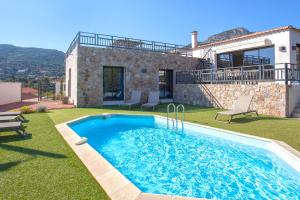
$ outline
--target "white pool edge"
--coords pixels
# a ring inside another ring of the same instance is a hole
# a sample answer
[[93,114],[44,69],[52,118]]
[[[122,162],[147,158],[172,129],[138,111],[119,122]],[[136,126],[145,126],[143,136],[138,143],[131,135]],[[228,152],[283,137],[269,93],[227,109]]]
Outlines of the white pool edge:
[[82,120],[91,116],[99,116],[112,115],[108,113],[104,113],[102,114],[85,116],[59,124],[55,125],[56,128],[61,135],[77,156],[85,166],[98,183],[104,190],[109,197],[113,200],[205,200],[202,198],[197,198],[183,197],[172,195],[165,195],[145,193],[143,192],[137,187],[121,173],[108,161],[98,152],[92,147],[87,143],[80,145],[76,145],[75,143],[80,140],[80,136],[68,126],[68,124],[79,120]]
[[[59,124],[55,125],[55,127],[82,162],[111,199],[116,200],[182,200],[198,200],[204,198],[199,198],[181,197],[169,195],[164,195],[144,193],[121,173],[97,151],[87,143],[80,145],[75,145],[75,142],[79,140],[80,136],[70,128],[68,124],[74,122],[93,116],[121,115],[128,116],[153,116],[162,120],[167,120],[167,118],[163,116],[147,114],[129,114],[101,113],[103,114],[85,116]],[[300,173],[300,152],[299,152],[284,142],[246,134],[222,129],[189,122],[183,122],[187,125],[204,128],[238,136],[254,139],[270,143],[269,150],[273,152],[293,168]]]

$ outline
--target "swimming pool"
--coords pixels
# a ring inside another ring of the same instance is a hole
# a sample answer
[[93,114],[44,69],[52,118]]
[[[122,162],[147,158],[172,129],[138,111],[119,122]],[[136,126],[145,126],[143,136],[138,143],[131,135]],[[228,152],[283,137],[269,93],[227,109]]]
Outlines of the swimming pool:
[[112,115],[104,115],[102,116],[92,116],[67,124],[80,136],[88,138],[88,143],[143,192],[161,194],[168,194],[191,197],[198,197],[212,199],[300,199],[300,160],[281,149],[269,140],[258,139],[230,132],[192,124],[186,122],[184,131],[174,131],[166,127],[166,119],[156,116]]

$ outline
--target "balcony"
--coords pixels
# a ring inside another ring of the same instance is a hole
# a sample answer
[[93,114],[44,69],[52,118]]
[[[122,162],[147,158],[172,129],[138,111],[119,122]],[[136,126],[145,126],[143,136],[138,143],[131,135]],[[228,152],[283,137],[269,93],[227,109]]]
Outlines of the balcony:
[[84,32],[78,32],[77,34],[71,43],[66,53],[67,57],[71,52],[77,45],[97,47],[104,48],[112,48],[127,49],[145,51],[164,53],[173,54],[184,56],[192,57],[192,49],[186,47],[182,45],[179,45],[167,43],[151,41],[124,37],[115,36],[100,34]]

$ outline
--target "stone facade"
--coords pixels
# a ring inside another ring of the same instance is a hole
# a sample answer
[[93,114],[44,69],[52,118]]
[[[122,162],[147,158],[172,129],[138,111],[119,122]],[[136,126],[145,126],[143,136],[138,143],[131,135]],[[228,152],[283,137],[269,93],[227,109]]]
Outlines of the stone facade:
[[[77,68],[77,85],[72,85],[72,87],[77,87],[76,95],[77,99],[72,101],[76,102],[76,106],[81,107],[95,107],[103,105],[103,66],[109,66],[124,67],[125,71],[125,101],[129,99],[132,90],[142,90],[142,101],[145,101],[149,91],[153,90],[158,91],[159,89],[159,69],[185,70],[194,69],[198,63],[198,59],[190,57],[185,57],[172,54],[166,54],[151,52],[123,49],[97,48],[93,47],[79,46],[77,48],[77,66],[68,66],[68,62],[65,68]],[[175,72],[174,74],[174,81],[175,79]]]
[[251,109],[255,109],[261,114],[271,115],[275,116],[284,117],[288,115],[288,101],[287,94],[288,86],[283,84],[273,83],[260,83],[256,85],[225,84],[204,84],[200,85],[194,84],[176,84],[174,94],[174,101],[179,103],[183,103],[202,106],[219,107],[226,109],[231,109],[233,105],[240,95],[253,95],[253,100],[251,105]]
[[[130,96],[132,90],[142,90],[142,100],[144,103],[150,90],[159,91],[159,69],[170,69],[174,70],[174,79],[173,98],[174,102],[195,105],[211,107],[219,107],[227,109],[231,109],[237,98],[242,95],[254,95],[251,108],[258,110],[259,114],[264,114],[283,117],[290,115],[289,102],[289,86],[273,82],[265,83],[260,83],[256,85],[226,84],[205,84],[201,85],[193,84],[175,84],[175,72],[178,70],[190,70],[195,68],[199,61],[195,58],[170,54],[166,54],[133,50],[101,48],[78,46],[73,51],[66,59],[66,88],[71,92],[70,99],[77,107],[97,107],[103,105],[103,66],[107,66],[124,67],[125,97],[125,101],[129,100]],[[69,74],[71,69],[71,87],[68,86]]]

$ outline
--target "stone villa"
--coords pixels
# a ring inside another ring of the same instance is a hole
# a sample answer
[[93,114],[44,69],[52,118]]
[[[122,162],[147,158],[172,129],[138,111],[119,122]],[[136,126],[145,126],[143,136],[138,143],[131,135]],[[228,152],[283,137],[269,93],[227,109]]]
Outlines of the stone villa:
[[260,113],[277,116],[300,116],[298,105],[300,101],[300,30],[291,26],[286,26],[259,32],[251,33],[228,39],[207,43],[199,43],[197,31],[192,32],[192,38],[191,47],[151,41],[81,32],[76,35],[67,52],[66,61],[66,93],[72,103],[78,107],[95,107],[106,105],[121,104],[130,98],[131,90],[142,90],[142,101],[146,101],[147,96],[150,91],[160,91],[160,102],[174,102],[205,106],[212,106],[226,108],[230,108],[239,95],[250,94],[254,97],[251,106]]

